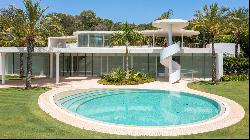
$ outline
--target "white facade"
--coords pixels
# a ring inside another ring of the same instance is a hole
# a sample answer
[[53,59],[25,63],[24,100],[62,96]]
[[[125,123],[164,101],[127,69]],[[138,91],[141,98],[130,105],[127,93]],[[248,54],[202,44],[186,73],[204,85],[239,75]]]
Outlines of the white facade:
[[[220,52],[224,54],[224,55],[231,56],[235,56],[235,48],[236,44],[234,43],[214,43],[214,47],[216,52]],[[212,44],[208,44],[207,43],[206,48],[211,48],[212,46]],[[240,46],[238,46],[237,51],[239,55],[240,53]]]
[[[192,78],[194,70],[198,71],[196,75],[207,75],[211,73],[206,69],[209,69],[210,61],[209,56],[211,53],[211,48],[188,48],[183,45],[183,36],[190,36],[199,34],[199,32],[191,30],[182,29],[188,25],[187,21],[178,19],[176,20],[172,19],[170,20],[154,21],[153,26],[161,28],[157,30],[150,30],[140,31],[144,36],[153,36],[153,44],[138,46],[128,46],[129,54],[129,64],[130,68],[138,68],[145,72],[150,72],[158,76],[164,76],[172,83],[178,81],[184,73],[182,71],[186,69],[192,72]],[[33,64],[39,66],[39,70],[44,68],[43,72],[51,78],[55,76],[57,84],[60,81],[59,76],[63,73],[70,73],[70,76],[76,73],[84,73],[84,75],[92,75],[108,73],[113,67],[118,66],[124,67],[124,62],[125,46],[115,46],[111,47],[107,44],[109,43],[108,36],[110,36],[116,31],[75,31],[73,36],[55,37],[48,37],[48,47],[36,47],[34,50],[34,54],[44,55],[43,56],[42,64],[38,64],[41,59],[37,59],[39,62]],[[177,44],[178,48],[174,47],[160,47],[155,45],[155,37],[167,37],[169,46],[173,44],[172,40],[172,36],[181,36],[182,38],[181,43]],[[27,51],[25,47],[0,47],[0,60],[3,60],[3,54],[7,54],[6,59],[11,59],[10,54],[26,53]],[[217,57],[217,78],[219,79],[223,74],[223,54],[224,50],[216,49]],[[0,61],[1,71],[5,70],[10,64],[8,63],[4,65],[1,63],[4,61]],[[13,61],[12,72],[15,72],[14,68],[18,69]],[[232,51],[225,50],[229,53],[232,53]],[[205,62],[200,62],[201,58]],[[8,69],[6,74],[10,73]],[[198,70],[202,68],[202,72]],[[187,76],[190,72],[186,72]],[[4,74],[1,78],[4,79]],[[14,60],[14,54],[12,59]]]

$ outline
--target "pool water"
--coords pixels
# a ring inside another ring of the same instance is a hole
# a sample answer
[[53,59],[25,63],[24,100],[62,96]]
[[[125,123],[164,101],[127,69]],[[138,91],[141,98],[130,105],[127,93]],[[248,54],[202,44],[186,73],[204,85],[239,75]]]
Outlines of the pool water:
[[105,122],[116,124],[130,125],[141,126],[163,126],[178,125],[187,124],[209,119],[219,114],[220,110],[220,106],[217,102],[212,100],[205,97],[200,96],[182,92],[177,92],[162,90],[133,89],[95,89],[93,90],[88,90],[72,94],[62,96],[57,100],[57,104],[59,104],[69,111],[73,112],[88,118]]

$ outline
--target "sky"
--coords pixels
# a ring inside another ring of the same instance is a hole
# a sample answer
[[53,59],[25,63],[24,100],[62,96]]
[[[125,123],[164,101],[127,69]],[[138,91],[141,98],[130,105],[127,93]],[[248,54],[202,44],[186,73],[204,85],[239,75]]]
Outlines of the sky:
[[[176,18],[188,20],[192,19],[194,14],[195,10],[201,10],[205,4],[217,3],[221,6],[225,6],[229,8],[235,8],[244,7],[249,8],[249,0],[41,0],[42,7],[49,7],[46,13],[59,12],[74,15],[78,15],[81,11],[86,10],[92,10],[96,12],[96,15],[102,18],[110,19],[116,22],[123,22],[127,21],[131,23],[140,24],[145,23],[149,23],[159,17],[163,12],[168,11],[168,9],[173,9],[173,14],[171,18]],[[14,5],[19,8],[24,8],[22,0],[0,0],[0,8],[6,8],[9,4]]]

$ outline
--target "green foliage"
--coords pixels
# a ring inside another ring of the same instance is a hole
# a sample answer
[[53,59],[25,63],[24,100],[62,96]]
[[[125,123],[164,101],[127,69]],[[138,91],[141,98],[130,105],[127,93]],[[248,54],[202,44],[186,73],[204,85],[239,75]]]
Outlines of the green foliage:
[[222,42],[225,43],[233,43],[234,41],[234,37],[231,35],[217,35],[219,36],[215,36],[215,42],[222,43]]
[[133,69],[129,70],[128,73],[128,79],[126,79],[126,73],[127,73],[124,69],[120,68],[115,68],[117,69],[112,69],[112,71],[106,75],[102,76],[102,79],[98,81],[98,83],[106,85],[132,85],[145,83],[155,81],[155,80],[151,75],[142,73]]
[[126,72],[125,70],[124,72],[124,70],[120,68],[115,68],[117,69],[112,69],[112,71],[108,74],[103,76],[103,80],[104,79],[108,82],[114,83],[112,82],[116,83],[114,82],[120,82],[125,78]]
[[137,32],[136,32],[134,27],[130,25],[127,22],[122,24],[122,28],[121,31],[116,33],[111,36],[111,44],[112,46],[117,45],[126,45],[126,46],[130,45],[134,46],[138,45],[142,45],[142,44],[144,37],[143,35]]
[[24,14],[23,10],[19,9],[12,5],[11,4],[8,8],[4,8],[0,10],[0,46],[7,47],[13,46],[24,47],[26,42],[25,31],[25,27],[24,29],[25,23]]
[[36,46],[47,46],[48,41],[48,37],[62,36],[65,35],[65,32],[63,27],[61,23],[60,24],[60,20],[59,17],[58,17],[54,15],[48,15],[43,18],[42,19],[40,22],[39,32],[39,36],[37,37],[36,41],[38,45]]
[[169,10],[165,12],[158,18],[156,20],[168,19],[173,15],[173,11],[174,10],[170,9]]
[[224,57],[223,62],[223,66],[225,75],[219,79],[221,80],[219,81],[241,81],[248,80],[249,78],[249,60],[248,58],[240,57]]
[[193,29],[200,30],[205,30],[210,36],[212,40],[216,35],[218,35],[222,32],[224,24],[228,10],[228,8],[224,7],[225,6],[219,7],[217,3],[214,3],[210,5],[205,5],[202,10],[195,11],[195,17],[193,21],[192,20],[193,28]]
[[225,75],[219,79],[221,80],[219,81],[242,81],[249,80],[249,74],[234,74],[230,75]]
[[224,73],[228,75],[235,74],[247,74],[249,71],[249,60],[248,58],[240,57],[224,57],[223,62]]

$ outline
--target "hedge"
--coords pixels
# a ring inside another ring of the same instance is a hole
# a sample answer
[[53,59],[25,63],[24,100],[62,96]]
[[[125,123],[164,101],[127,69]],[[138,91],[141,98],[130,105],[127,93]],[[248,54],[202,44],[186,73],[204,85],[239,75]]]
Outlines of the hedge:
[[249,80],[249,74],[240,74],[238,75],[235,74],[231,75],[225,75],[219,79],[221,80],[219,81],[242,81]]
[[240,57],[224,57],[223,61],[224,73],[226,75],[230,75],[235,74],[239,75],[240,74],[248,74],[249,70],[249,60],[248,58]]

